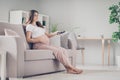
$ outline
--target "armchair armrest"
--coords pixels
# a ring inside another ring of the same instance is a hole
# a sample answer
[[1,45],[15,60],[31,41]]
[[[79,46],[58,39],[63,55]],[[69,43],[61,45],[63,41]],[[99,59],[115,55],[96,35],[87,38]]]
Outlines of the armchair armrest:
[[60,36],[58,35],[51,37],[50,40],[50,44],[54,46],[61,46]]
[[24,75],[24,43],[22,42],[24,42],[22,38],[20,37],[5,36],[0,36],[0,48],[4,50],[8,53],[7,58],[7,73],[8,75],[6,76],[11,77],[20,77]]

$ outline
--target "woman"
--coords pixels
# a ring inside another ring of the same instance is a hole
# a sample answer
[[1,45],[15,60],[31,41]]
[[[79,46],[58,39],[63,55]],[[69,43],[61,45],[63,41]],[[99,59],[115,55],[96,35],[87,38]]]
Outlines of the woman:
[[55,56],[58,60],[59,61],[63,64],[66,69],[68,73],[79,74],[83,71],[81,70],[76,68],[71,65],[69,61],[68,57],[67,53],[68,54],[67,50],[63,49],[65,48],[60,47],[56,47],[49,44],[49,38],[58,34],[58,31],[54,32],[55,33],[50,33],[49,35],[49,33],[45,31],[44,27],[38,22],[38,11],[34,10],[31,10],[30,13],[29,19],[27,23],[26,32],[26,38],[28,42],[34,43],[34,44],[33,48],[36,49],[44,49],[51,50],[53,51]]

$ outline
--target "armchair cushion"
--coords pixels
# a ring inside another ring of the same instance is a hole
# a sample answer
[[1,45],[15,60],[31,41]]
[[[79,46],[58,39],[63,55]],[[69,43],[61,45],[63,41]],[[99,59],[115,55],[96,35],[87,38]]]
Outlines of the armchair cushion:
[[44,60],[51,59],[55,59],[55,58],[52,51],[50,50],[26,50],[25,53],[25,60]]

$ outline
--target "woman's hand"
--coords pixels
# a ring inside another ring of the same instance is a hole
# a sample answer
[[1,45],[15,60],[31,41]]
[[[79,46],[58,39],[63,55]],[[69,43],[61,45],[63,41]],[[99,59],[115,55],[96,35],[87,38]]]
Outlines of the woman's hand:
[[47,32],[45,33],[49,38],[54,36],[58,34],[59,31],[54,31],[56,32],[50,33]]
[[58,32],[60,31],[57,31],[53,32],[53,34],[58,35]]
[[59,35],[63,33],[65,33],[65,31],[60,31],[56,33],[58,34],[56,35]]

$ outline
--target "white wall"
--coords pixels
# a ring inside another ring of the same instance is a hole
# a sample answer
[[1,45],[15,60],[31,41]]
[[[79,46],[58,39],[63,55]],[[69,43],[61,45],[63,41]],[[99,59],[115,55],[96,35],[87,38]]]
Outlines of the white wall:
[[109,21],[109,9],[108,11],[109,6],[113,4],[118,2],[120,0],[58,0],[60,1],[56,0],[40,0],[39,9],[40,7],[40,12],[44,13],[49,15],[51,20],[50,20],[52,24],[54,24],[58,23],[60,25],[64,25],[64,29],[70,30],[69,29],[72,27],[80,27],[78,33],[82,34],[80,35],[94,36],[92,35],[96,36],[100,36],[100,34],[105,34],[105,36],[109,36],[110,37],[112,32],[116,30],[118,28],[113,25],[110,25],[108,21]]
[[[39,3],[40,12],[46,14],[50,16],[50,23],[53,24],[59,24],[59,30],[62,30],[73,31],[82,36],[89,37],[100,37],[101,34],[104,34],[105,37],[111,37],[112,33],[113,32],[117,30],[117,25],[115,24],[109,24],[109,16],[110,12],[108,9],[111,5],[116,3],[120,0],[40,0]],[[101,51],[101,41],[81,41],[80,45],[85,47],[85,63],[90,64],[101,64],[101,60],[102,56]],[[111,64],[114,64],[114,51],[111,47]],[[107,65],[107,42],[105,46],[106,47],[105,54],[105,62]],[[81,61],[80,54],[78,54],[78,57],[77,57],[79,61],[76,62],[80,63]],[[119,51],[115,51],[118,53],[119,55]],[[119,46],[116,47],[119,49]]]
[[38,5],[37,0],[36,1],[32,0],[0,0],[0,22],[8,22],[9,20],[9,11],[12,10],[17,10],[15,9],[20,10],[25,10],[38,9]]

